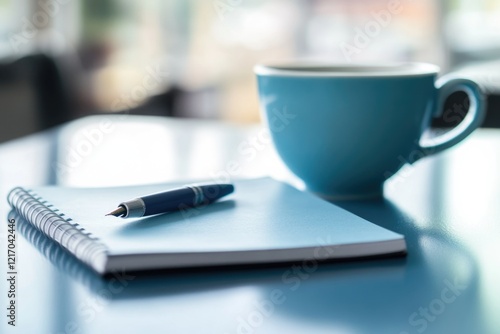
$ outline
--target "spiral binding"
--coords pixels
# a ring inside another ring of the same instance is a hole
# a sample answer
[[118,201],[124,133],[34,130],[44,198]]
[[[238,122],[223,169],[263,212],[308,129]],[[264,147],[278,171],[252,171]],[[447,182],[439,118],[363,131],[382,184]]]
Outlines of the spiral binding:
[[56,208],[49,204],[32,191],[18,187],[11,190],[8,196],[8,202],[21,216],[50,238],[58,243],[62,246],[67,249],[79,259],[99,272],[104,272],[107,258],[108,248],[94,236],[70,218],[68,218]]
[[[66,249],[48,237],[23,218],[17,211],[13,210],[8,215],[9,220],[14,219],[16,222],[16,230],[36,248],[41,252],[44,257],[61,271],[78,281],[86,287],[92,292],[96,294],[104,288],[106,288],[107,281],[95,274],[93,270],[78,260]],[[108,296],[100,296],[104,298]]]

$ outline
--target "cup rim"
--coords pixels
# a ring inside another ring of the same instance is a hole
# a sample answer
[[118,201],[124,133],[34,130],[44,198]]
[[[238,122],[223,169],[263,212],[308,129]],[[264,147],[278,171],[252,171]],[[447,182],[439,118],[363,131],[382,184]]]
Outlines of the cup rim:
[[263,64],[258,64],[254,66],[254,74],[261,76],[294,77],[333,77],[338,78],[361,77],[409,77],[435,75],[440,71],[439,66],[433,64],[421,62],[405,62],[372,64],[368,63],[356,63],[352,64],[319,62],[308,62],[297,61],[293,62],[279,62]]

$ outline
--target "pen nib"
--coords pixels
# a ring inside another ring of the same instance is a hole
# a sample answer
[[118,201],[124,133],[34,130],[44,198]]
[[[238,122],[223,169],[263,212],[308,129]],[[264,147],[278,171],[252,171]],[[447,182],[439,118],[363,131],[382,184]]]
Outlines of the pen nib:
[[125,208],[122,206],[119,207],[111,212],[105,215],[108,216],[113,216],[118,217],[122,216],[126,214],[126,208]]

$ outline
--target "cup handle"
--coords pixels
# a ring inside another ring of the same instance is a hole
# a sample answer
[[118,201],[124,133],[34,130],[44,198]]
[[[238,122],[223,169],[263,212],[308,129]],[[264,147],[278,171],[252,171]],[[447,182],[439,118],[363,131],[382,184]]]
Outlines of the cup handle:
[[438,153],[459,143],[481,125],[486,113],[486,102],[479,86],[471,80],[467,79],[446,76],[437,80],[436,85],[438,93],[436,108],[433,117],[438,117],[442,115],[446,99],[453,93],[458,91],[462,91],[466,93],[469,99],[469,108],[467,113],[463,120],[454,128],[444,134],[428,140],[423,141],[421,140],[419,144],[421,151],[426,156]]

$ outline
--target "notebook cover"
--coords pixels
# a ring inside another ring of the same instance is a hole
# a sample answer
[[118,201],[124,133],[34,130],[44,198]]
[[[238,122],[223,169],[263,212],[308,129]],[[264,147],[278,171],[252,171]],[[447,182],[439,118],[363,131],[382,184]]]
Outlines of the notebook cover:
[[144,195],[184,185],[178,183],[112,188],[81,188],[41,187],[35,188],[31,191],[60,211],[84,232],[91,234],[93,239],[105,246],[107,261],[100,263],[88,263],[99,273],[123,269],[136,270],[161,268],[291,261],[317,256],[321,253],[330,258],[343,258],[400,253],[406,250],[403,236],[373,224],[339,207],[306,192],[302,192],[288,185],[268,178],[235,181],[235,192],[215,203],[202,207],[137,219],[123,219],[104,215],[122,201]]

